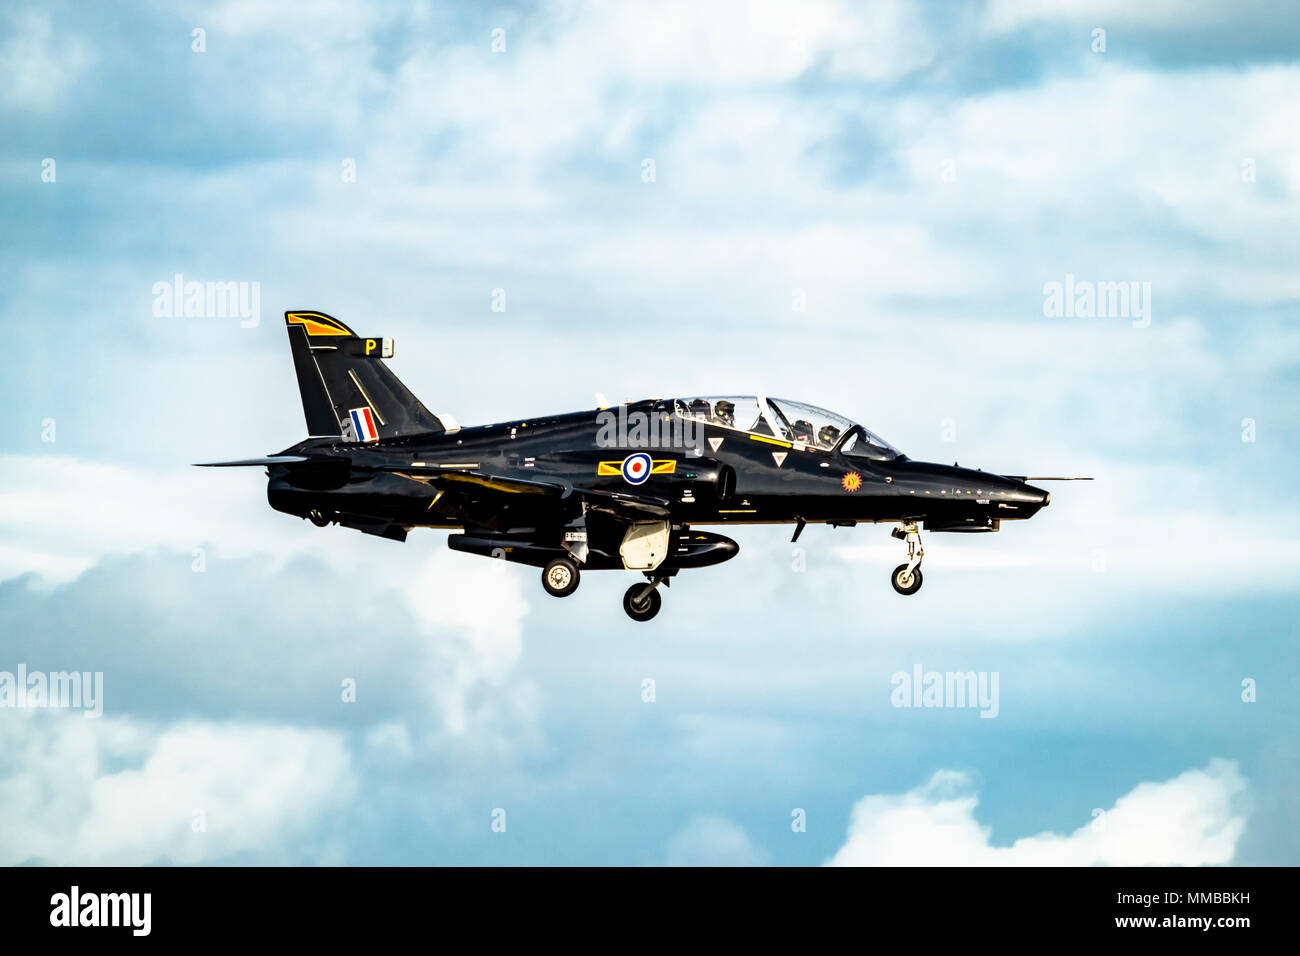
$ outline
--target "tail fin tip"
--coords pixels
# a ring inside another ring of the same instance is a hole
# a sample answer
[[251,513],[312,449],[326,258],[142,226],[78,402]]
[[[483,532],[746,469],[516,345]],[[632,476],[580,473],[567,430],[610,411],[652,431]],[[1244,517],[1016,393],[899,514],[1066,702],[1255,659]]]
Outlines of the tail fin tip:
[[[363,338],[334,316],[314,310],[291,310],[284,313],[308,429],[313,436],[339,436],[350,442],[364,442],[416,434],[443,433],[447,427],[422,404],[389,369],[383,359],[394,354],[391,338]],[[358,417],[366,423],[358,431]]]
[[286,326],[298,325],[304,328],[309,337],[330,337],[335,336],[356,337],[356,333],[340,320],[322,312],[311,310],[294,310],[285,312]]

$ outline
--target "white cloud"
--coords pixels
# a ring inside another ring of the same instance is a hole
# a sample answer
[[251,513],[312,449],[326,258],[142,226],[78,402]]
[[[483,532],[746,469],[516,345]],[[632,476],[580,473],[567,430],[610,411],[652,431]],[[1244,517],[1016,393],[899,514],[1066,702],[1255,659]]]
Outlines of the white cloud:
[[871,795],[854,805],[845,845],[829,860],[830,865],[1029,866],[1062,865],[1087,866],[1200,865],[1230,863],[1246,823],[1238,801],[1248,786],[1233,762],[1215,758],[1203,769],[1191,769],[1166,782],[1141,784],[1117,800],[1112,808],[1067,835],[1044,833],[1019,839],[1009,846],[992,846],[989,828],[978,823],[974,814],[978,801],[970,776],[954,771],[939,771],[926,784],[902,795]]
[[263,861],[328,862],[335,848],[312,837],[323,816],[349,804],[356,784],[342,735],[331,732],[265,724],[187,722],[161,729],[124,718],[85,719],[77,713],[41,714],[8,711],[0,722],[0,806],[4,807],[5,825],[0,831],[0,862],[9,865],[31,860],[56,865],[142,865],[154,863],[199,864],[250,854]]
[[668,845],[667,860],[669,866],[753,866],[766,865],[770,859],[768,853],[753,842],[743,828],[725,818],[705,816],[695,818],[684,828],[672,837]]
[[[667,63],[661,73],[689,89],[667,89],[637,72],[631,52],[581,19],[554,47],[531,35],[501,61],[460,46],[407,60],[391,80],[389,107],[376,114],[362,165],[370,202],[344,206],[326,202],[277,215],[269,224],[303,256],[329,257],[340,229],[399,260],[428,248],[451,273],[480,270],[523,284],[541,263],[558,296],[594,287],[647,297],[666,313],[755,314],[789,314],[789,287],[803,286],[814,304],[802,321],[814,323],[829,312],[862,328],[874,314],[897,314],[897,299],[960,300],[948,314],[1000,312],[1009,293],[1021,296],[1023,317],[1040,311],[1042,283],[1071,272],[1090,280],[1152,281],[1157,324],[1172,321],[1169,302],[1207,295],[1263,307],[1300,295],[1300,282],[1286,257],[1288,220],[1278,209],[1278,190],[1300,190],[1300,132],[1280,105],[1300,97],[1300,72],[1293,65],[1163,72],[1117,63],[1019,87],[940,101],[911,91],[867,106],[804,94],[787,84],[731,83],[732,66],[722,77],[686,74]],[[428,131],[437,163],[411,142],[412,128]],[[657,161],[657,183],[642,184],[639,165],[646,156]],[[316,164],[322,195],[337,170]],[[1258,182],[1242,182],[1242,162],[1256,163]],[[941,181],[942,163],[955,162],[956,182]],[[849,183],[832,182],[843,166]],[[862,128],[862,143],[845,131]]]
[[[1233,237],[1248,241],[1258,234],[1281,236],[1285,227],[1272,210],[1273,202],[1240,178],[1243,158],[1255,157],[1265,181],[1281,181],[1291,192],[1300,187],[1295,159],[1300,156],[1300,131],[1278,104],[1300,97],[1300,69],[1290,65],[1168,73],[1116,66],[1049,80],[1038,86],[966,98],[955,108],[926,105],[903,154],[919,184],[933,179],[940,155],[953,156],[959,185],[968,180],[979,186],[977,194],[963,197],[967,214],[976,214],[981,207],[1003,216],[1034,215],[1039,211],[1022,201],[1026,188],[1056,211],[1084,220],[1125,214],[1153,201],[1165,204],[1173,221],[1217,238],[1214,247],[1178,271],[1170,262],[1168,276],[1190,279],[1209,261],[1221,264],[1222,243]],[[1295,295],[1298,286],[1283,270],[1249,269],[1265,287],[1253,289],[1233,281],[1229,287],[1250,299]],[[1189,117],[1208,117],[1214,122],[1189,122]],[[1247,270],[1233,258],[1228,264]]]
[[[181,593],[146,585],[115,595],[123,607],[141,607],[162,622],[184,600],[239,606],[246,594],[222,594],[230,584],[222,570],[240,560],[238,575],[248,574],[251,562],[263,564],[266,576],[281,572],[294,560],[325,563],[330,573],[317,584],[332,596],[347,589],[379,599],[390,592],[399,600],[394,619],[410,614],[414,631],[391,636],[366,661],[377,679],[385,676],[397,686],[415,688],[436,721],[426,730],[455,737],[484,730],[498,704],[526,722],[536,698],[528,686],[514,682],[507,693],[484,696],[477,691],[511,682],[522,650],[523,624],[529,608],[522,588],[536,579],[531,569],[449,551],[441,531],[417,530],[402,544],[337,527],[321,529],[268,508],[261,469],[181,469],[171,471],[93,463],[66,456],[0,456],[0,580],[35,571],[43,588],[67,586],[102,560],[137,554],[165,554],[189,572],[194,548],[202,548],[206,571],[193,577],[200,590]],[[302,640],[312,663],[298,672],[335,682],[345,676],[358,676],[347,645],[327,642],[308,628],[294,636],[282,634],[279,642]],[[241,631],[221,636],[221,650],[233,673],[264,657],[261,635]],[[157,663],[180,666],[192,651],[154,634],[159,644],[150,651]],[[512,735],[509,727],[495,727],[475,739],[487,748]],[[292,573],[281,586],[300,600],[305,585]]]
[[593,9],[594,15],[580,22],[579,37],[591,40],[620,70],[606,71],[607,76],[621,71],[646,83],[687,82],[712,85],[746,82],[769,83],[792,79],[823,59],[832,74],[869,81],[890,78],[924,63],[932,53],[913,4],[904,0],[875,0],[854,4],[815,0],[794,5],[775,0],[757,3],[742,0],[725,0],[704,4],[675,0],[669,3],[634,2]]
[[991,0],[985,11],[982,27],[992,32],[1004,32],[1030,23],[1046,21],[1062,21],[1093,26],[1165,27],[1171,30],[1185,30],[1192,25],[1229,23],[1247,9],[1221,0],[1146,0],[1142,3],[1133,3],[1126,0]]
[[0,103],[37,112],[48,112],[66,103],[70,87],[76,84],[96,60],[84,40],[77,36],[64,34],[56,38],[52,18],[43,11],[10,11],[7,16],[11,33],[0,48],[0,75],[6,78],[0,89]]
[[403,589],[416,616],[430,625],[450,626],[464,631],[494,656],[496,672],[516,654],[520,623],[527,610],[516,575],[501,562],[468,560],[445,549],[442,532],[416,530],[405,544],[372,538],[339,526],[317,530],[305,521],[271,510],[264,497],[265,478],[262,469],[156,469],[92,462],[66,455],[0,456],[0,528],[6,543],[0,547],[0,580],[35,571],[49,585],[69,582],[101,558],[162,550],[188,554],[201,547],[207,559],[265,556],[278,568],[291,558],[309,556],[376,587]]

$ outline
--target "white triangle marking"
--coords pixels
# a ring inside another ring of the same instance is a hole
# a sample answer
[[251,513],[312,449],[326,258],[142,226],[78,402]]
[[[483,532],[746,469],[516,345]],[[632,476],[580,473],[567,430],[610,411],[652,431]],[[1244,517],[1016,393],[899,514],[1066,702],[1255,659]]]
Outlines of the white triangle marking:
[[716,452],[724,441],[723,437],[718,436],[716,437],[710,437],[708,441],[713,451]]
[[787,452],[772,452],[772,456],[776,463],[777,467],[781,467],[788,454]]

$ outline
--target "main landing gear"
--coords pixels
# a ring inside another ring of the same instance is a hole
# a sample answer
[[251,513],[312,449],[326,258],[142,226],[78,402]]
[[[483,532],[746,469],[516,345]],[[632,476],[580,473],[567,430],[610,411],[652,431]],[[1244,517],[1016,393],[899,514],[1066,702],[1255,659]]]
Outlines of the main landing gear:
[[[628,588],[623,597],[623,608],[631,619],[641,622],[648,621],[657,615],[662,605],[662,598],[658,590],[660,584],[669,585],[670,574],[654,574],[646,572],[648,583],[635,584]],[[580,582],[580,572],[577,564],[571,557],[557,557],[548,562],[542,570],[541,578],[544,591],[555,597],[565,597],[576,591]]]
[[[647,584],[633,584],[623,595],[623,610],[634,620],[651,620],[663,605],[663,598],[659,593],[659,584],[669,587],[669,575],[663,574],[656,575],[646,571]],[[577,590],[578,581],[581,577],[577,569],[577,562],[570,558],[552,558],[542,569],[542,588],[552,597],[567,597]]]
[[650,621],[659,611],[663,600],[657,589],[661,583],[669,586],[668,576],[647,574],[650,584],[635,584],[629,587],[623,597],[623,607],[629,617],[638,622]]
[[542,572],[542,584],[547,593],[556,597],[564,597],[573,593],[577,588],[580,582],[580,574],[577,564],[571,559],[567,557],[559,557],[552,560],[545,565]]
[[908,562],[895,568],[891,576],[891,582],[895,591],[903,595],[915,594],[921,587],[923,578],[920,566],[924,553],[920,538],[918,526],[915,522],[906,522],[891,531],[893,537],[906,541],[908,548]]

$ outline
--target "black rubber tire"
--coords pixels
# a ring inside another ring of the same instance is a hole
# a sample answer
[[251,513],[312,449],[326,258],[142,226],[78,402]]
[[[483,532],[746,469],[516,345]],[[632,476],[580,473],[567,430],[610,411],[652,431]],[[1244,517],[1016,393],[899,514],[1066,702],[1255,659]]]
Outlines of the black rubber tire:
[[896,592],[903,595],[910,595],[916,593],[922,586],[923,578],[920,566],[913,570],[906,586],[900,583],[900,577],[907,568],[906,563],[895,568],[891,576],[891,584]]
[[634,604],[634,600],[646,585],[642,584],[633,584],[625,593],[623,600],[623,607],[628,616],[638,622],[650,621],[659,611],[662,604],[662,598],[657,588],[651,592],[641,605]]
[[553,597],[565,597],[573,593],[578,588],[580,581],[580,573],[577,564],[567,557],[559,557],[548,562],[543,569],[541,577],[544,590]]

